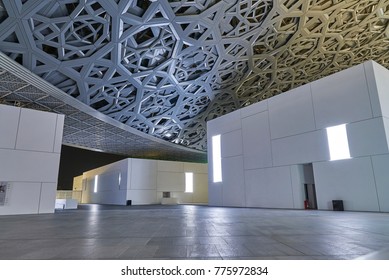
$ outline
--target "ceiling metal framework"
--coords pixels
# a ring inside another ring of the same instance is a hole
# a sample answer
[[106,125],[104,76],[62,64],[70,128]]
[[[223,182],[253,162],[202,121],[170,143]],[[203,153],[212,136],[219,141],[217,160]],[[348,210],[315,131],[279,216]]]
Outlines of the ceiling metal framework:
[[389,0],[186,0],[182,1],[168,0],[0,0],[0,50],[68,95],[121,123],[153,137],[200,151],[206,151],[206,121],[370,59],[389,67]]
[[101,113],[63,92],[34,74],[19,64],[0,52],[0,103],[15,106],[37,110],[52,112],[65,115],[64,129],[63,134],[63,144],[77,147],[86,148],[97,151],[103,151],[137,158],[160,159],[179,161],[198,162],[207,162],[206,153],[168,142],[140,132],[109,117]]

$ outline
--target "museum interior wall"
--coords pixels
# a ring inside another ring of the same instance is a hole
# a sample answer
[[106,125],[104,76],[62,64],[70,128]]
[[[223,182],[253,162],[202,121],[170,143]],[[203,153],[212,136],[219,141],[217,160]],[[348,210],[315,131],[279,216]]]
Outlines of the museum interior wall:
[[39,111],[12,106],[0,105],[0,211],[0,215],[23,214],[54,213],[60,157],[64,120],[64,116],[52,113]]
[[[208,171],[207,164],[183,162],[141,159],[129,158],[98,168],[84,172],[81,176],[74,178],[73,191],[82,191],[82,199],[81,203],[91,203],[106,204],[125,205],[129,204],[133,205],[170,203],[201,203],[203,204],[208,202]],[[191,173],[191,179],[193,187],[193,191],[186,191],[187,182],[186,173]]]
[[[389,212],[389,153],[388,146],[389,124],[389,71],[372,60],[361,64],[249,106],[208,122],[207,131],[209,175],[209,205],[298,209],[306,208],[305,202],[312,191],[315,193],[315,205],[316,209],[333,210],[333,200],[342,200],[344,210]],[[349,153],[337,160],[334,150],[342,146],[344,141]],[[341,128],[341,132],[333,134],[345,140],[331,140],[333,128]],[[221,166],[222,178],[214,180],[218,165]],[[220,147],[213,144],[213,139],[220,136]]]

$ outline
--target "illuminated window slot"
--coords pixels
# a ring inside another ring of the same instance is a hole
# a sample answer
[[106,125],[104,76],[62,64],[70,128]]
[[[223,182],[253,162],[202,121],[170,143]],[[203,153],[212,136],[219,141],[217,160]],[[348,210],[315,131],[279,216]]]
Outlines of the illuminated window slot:
[[341,125],[326,128],[330,155],[330,159],[331,161],[336,160],[347,159],[351,158],[350,156],[349,145],[347,136],[346,123]]
[[212,137],[212,152],[213,172],[213,183],[222,182],[222,170],[221,151],[221,135],[217,135]]
[[186,172],[185,175],[185,192],[190,193],[194,192],[193,191],[193,173],[191,172]]
[[96,193],[98,189],[98,175],[95,175],[94,186],[94,193]]

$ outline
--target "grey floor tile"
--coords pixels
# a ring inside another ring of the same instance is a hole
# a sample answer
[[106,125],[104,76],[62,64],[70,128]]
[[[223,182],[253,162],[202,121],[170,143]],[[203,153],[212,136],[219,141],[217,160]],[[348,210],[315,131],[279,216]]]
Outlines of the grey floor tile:
[[169,246],[163,245],[165,246],[158,246],[154,256],[157,258],[167,258],[171,259],[182,258],[186,258],[188,255],[187,245],[175,245]]
[[221,244],[217,244],[216,247],[221,257],[227,257],[231,258],[236,257],[251,257],[255,256],[251,251],[244,246],[242,245],[237,245]]
[[187,247],[188,251],[188,258],[209,258],[211,257],[215,258],[219,258],[221,257],[217,248],[216,249],[216,245],[192,245]]
[[383,259],[389,259],[389,251],[381,251],[389,246],[389,215],[382,213],[315,211],[214,207],[187,205],[164,206],[158,205],[125,207],[119,206],[81,205],[78,210],[59,211],[54,214],[0,216],[0,260],[61,259],[152,259],[156,260],[171,259],[271,259],[276,260],[311,259],[336,260],[362,258],[366,256]]
[[201,238],[193,237],[184,237],[180,236],[178,237],[155,237],[151,238],[147,244],[150,245],[157,245],[161,246],[168,245],[186,245],[199,244]]
[[251,245],[251,246],[247,245],[248,249],[252,252],[254,256],[302,256],[305,254],[304,253],[296,249],[286,245],[279,243],[272,243],[270,244],[262,244],[258,246]]

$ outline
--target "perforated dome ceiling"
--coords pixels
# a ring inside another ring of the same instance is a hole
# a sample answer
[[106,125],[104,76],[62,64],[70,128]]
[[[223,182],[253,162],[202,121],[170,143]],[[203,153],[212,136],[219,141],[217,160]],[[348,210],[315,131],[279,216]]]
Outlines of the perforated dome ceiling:
[[388,67],[389,1],[287,0],[195,0],[189,1],[149,0],[0,0],[0,50],[8,56],[67,94],[102,113],[145,134],[173,143],[201,151],[206,151],[206,121],[354,65],[372,59]]

